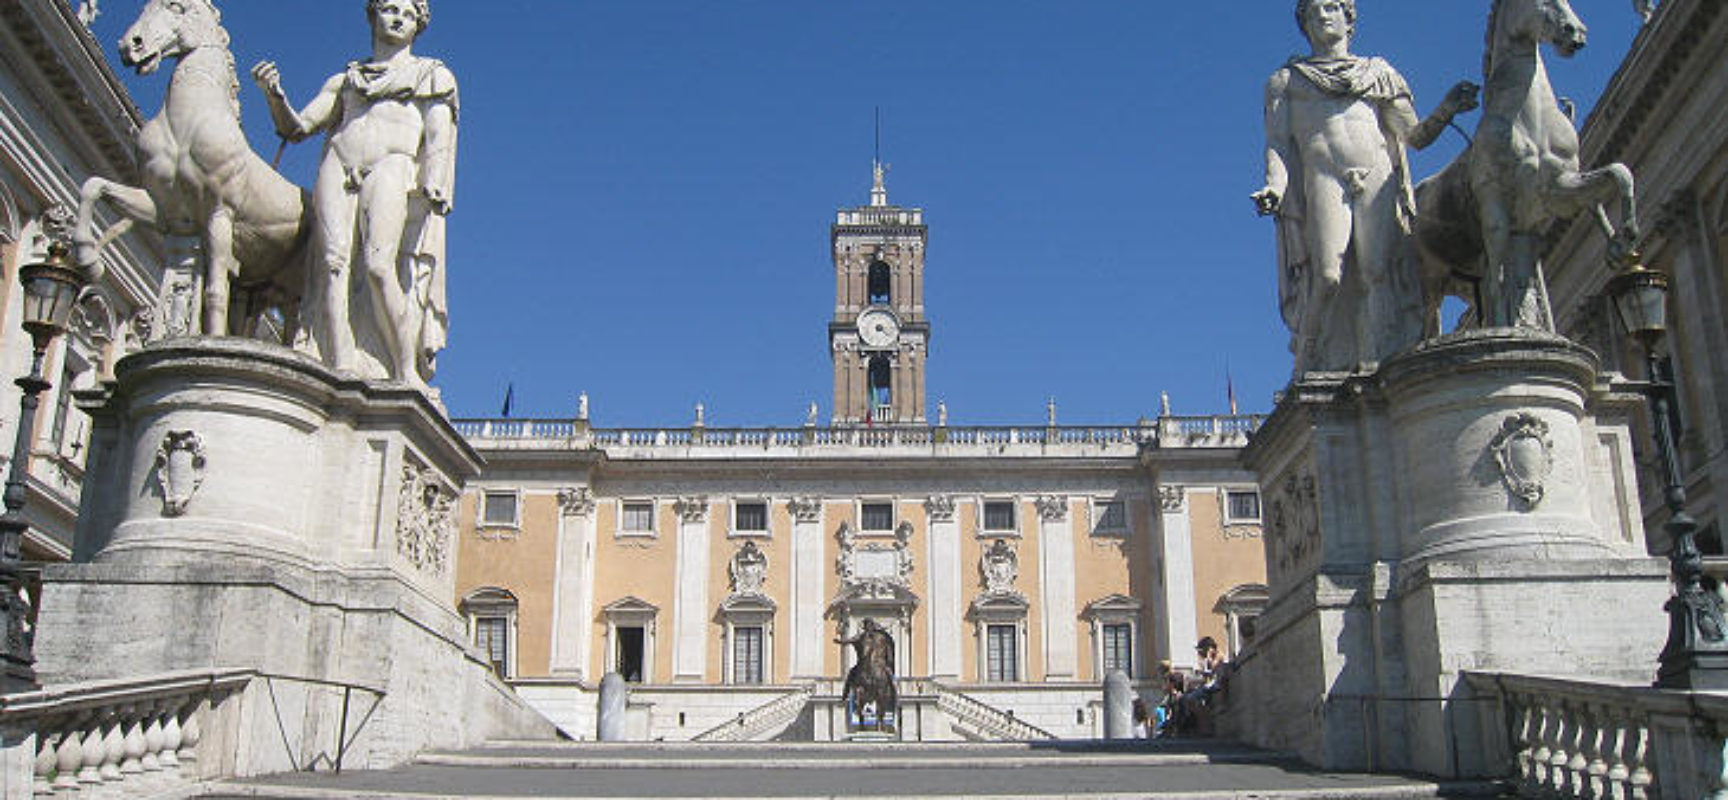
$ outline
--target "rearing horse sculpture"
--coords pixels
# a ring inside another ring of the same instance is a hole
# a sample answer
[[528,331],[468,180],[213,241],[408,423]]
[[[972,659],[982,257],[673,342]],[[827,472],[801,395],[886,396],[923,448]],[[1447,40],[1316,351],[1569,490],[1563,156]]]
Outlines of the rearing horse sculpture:
[[[83,185],[74,236],[79,264],[94,265],[102,249],[132,223],[144,223],[167,235],[198,236],[204,245],[205,263],[202,333],[217,336],[246,333],[229,329],[233,287],[254,299],[235,326],[245,328],[251,314],[270,306],[281,309],[291,337],[298,324],[298,303],[304,291],[305,250],[311,228],[306,193],[280,175],[251,149],[241,126],[238,98],[239,83],[227,33],[211,0],[150,0],[119,43],[121,61],[143,75],[153,74],[165,61],[177,60],[160,113],[142,127],[137,142],[144,187],[133,187],[94,177]],[[96,232],[95,207],[106,200],[126,218],[106,232]]]
[[[1481,121],[1472,145],[1441,172],[1418,185],[1416,237],[1424,298],[1424,335],[1429,339],[1441,333],[1440,306],[1445,294],[1462,280],[1477,283],[1476,316],[1486,327],[1521,327],[1552,331],[1554,324],[1540,265],[1543,234],[1553,221],[1592,209],[1609,239],[1612,258],[1628,258],[1639,237],[1633,174],[1618,162],[1593,171],[1581,171],[1578,134],[1571,119],[1562,112],[1548,79],[1540,48],[1546,42],[1568,58],[1586,45],[1587,29],[1566,0],[1494,0],[1489,20]],[[1617,197],[1621,205],[1618,231],[1602,206]]]

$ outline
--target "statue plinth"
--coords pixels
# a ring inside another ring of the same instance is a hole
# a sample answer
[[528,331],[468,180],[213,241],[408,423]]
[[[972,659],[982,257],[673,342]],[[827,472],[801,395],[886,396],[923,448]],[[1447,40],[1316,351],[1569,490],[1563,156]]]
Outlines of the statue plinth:
[[[188,339],[155,344],[119,362],[114,383],[82,399],[95,422],[74,563],[46,569],[37,636],[38,669],[47,684],[148,676],[188,669],[230,667],[257,671],[242,730],[295,730],[309,742],[335,742],[345,686],[358,704],[381,698],[366,729],[349,746],[347,764],[357,767],[390,767],[429,747],[464,747],[496,736],[548,737],[553,729],[493,676],[454,609],[455,503],[464,482],[478,472],[479,460],[430,400],[417,389],[348,378],[283,347],[234,339]],[[281,748],[243,747],[236,750],[236,775],[296,770]]]
[[1244,463],[1261,478],[1270,605],[1258,624],[1259,636],[1231,686],[1231,708],[1222,730],[1256,745],[1293,752],[1327,768],[1408,770],[1442,776],[1477,777],[1493,767],[1475,763],[1482,726],[1458,681],[1462,671],[1480,670],[1650,681],[1665,628],[1661,608],[1669,590],[1665,563],[1646,557],[1628,421],[1640,398],[1611,392],[1592,353],[1555,335],[1498,328],[1443,337],[1396,355],[1372,373],[1308,374],[1295,381],[1244,452]]

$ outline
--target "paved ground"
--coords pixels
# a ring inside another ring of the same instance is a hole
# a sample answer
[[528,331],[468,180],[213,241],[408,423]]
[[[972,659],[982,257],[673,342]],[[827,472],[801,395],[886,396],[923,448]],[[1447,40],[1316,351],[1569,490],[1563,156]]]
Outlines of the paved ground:
[[1395,777],[1325,774],[1241,748],[1183,746],[1162,748],[1061,745],[1025,746],[875,746],[865,749],[830,746],[574,746],[504,746],[460,753],[430,754],[418,764],[393,771],[294,775],[227,785],[205,796],[217,798],[618,798],[843,798],[936,797],[945,798],[1082,798],[1094,800],[1158,797],[1182,800],[1270,800],[1274,798],[1424,798],[1481,795],[1492,787],[1468,786],[1440,787],[1432,783]]

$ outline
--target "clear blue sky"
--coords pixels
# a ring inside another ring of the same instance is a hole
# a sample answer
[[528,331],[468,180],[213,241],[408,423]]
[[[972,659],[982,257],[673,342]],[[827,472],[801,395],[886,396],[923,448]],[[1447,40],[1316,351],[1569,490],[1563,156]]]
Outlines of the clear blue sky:
[[[462,83],[462,138],[449,263],[453,332],[437,381],[453,416],[494,416],[513,382],[516,416],[571,417],[580,391],[587,391],[598,426],[686,424],[701,401],[712,425],[797,425],[811,400],[829,414],[832,388],[825,327],[834,302],[827,233],[835,208],[868,200],[874,107],[881,107],[891,201],[925,208],[930,229],[927,304],[933,327],[929,397],[947,401],[954,424],[1042,423],[1046,397],[1056,397],[1063,424],[1121,423],[1157,414],[1160,391],[1169,391],[1177,414],[1224,411],[1227,363],[1244,411],[1265,411],[1289,375],[1288,337],[1276,312],[1272,230],[1246,199],[1262,182],[1261,94],[1265,78],[1291,54],[1306,51],[1287,0],[1000,2],[432,0],[434,20],[417,51],[446,60]],[[369,45],[363,0],[220,1],[243,69],[265,57],[276,60],[297,105]],[[1454,81],[1479,77],[1488,0],[1363,0],[1356,52],[1386,56],[1405,74],[1426,114]],[[1638,31],[1628,0],[1572,0],[1592,30],[1591,45],[1570,62],[1549,55],[1555,87],[1588,112]],[[260,93],[247,80],[241,94],[249,134],[268,159],[277,148]],[[138,0],[106,0],[95,33],[109,46],[140,7]],[[1418,176],[1436,171],[1464,142],[1452,132],[1415,160]],[[282,169],[309,184],[318,144],[291,147]],[[147,115],[158,109],[165,74],[127,81]]]

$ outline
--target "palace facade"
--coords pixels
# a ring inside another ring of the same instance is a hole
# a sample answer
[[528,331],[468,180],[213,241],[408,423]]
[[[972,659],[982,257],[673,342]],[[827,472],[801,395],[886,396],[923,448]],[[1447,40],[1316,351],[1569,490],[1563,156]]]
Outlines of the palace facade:
[[589,419],[457,421],[488,465],[463,498],[457,588],[479,645],[500,672],[573,736],[593,737],[596,683],[611,671],[633,684],[635,735],[651,739],[825,737],[822,709],[850,665],[845,640],[870,618],[895,638],[897,672],[929,708],[917,733],[923,738],[1026,738],[1026,727],[1064,738],[1098,733],[1101,681],[1116,668],[1149,687],[1159,660],[1191,668],[1197,638],[1209,635],[1233,653],[1249,641],[1265,597],[1260,501],[1253,477],[1236,464],[1257,417],[1173,418],[1091,428],[1045,425],[991,428],[952,426],[942,411],[927,419],[924,366],[932,328],[923,300],[927,231],[921,209],[890,205],[879,169],[869,205],[840,210],[831,231],[836,303],[827,333],[834,366],[833,420],[774,429],[711,429],[702,424],[626,431],[594,427]]

